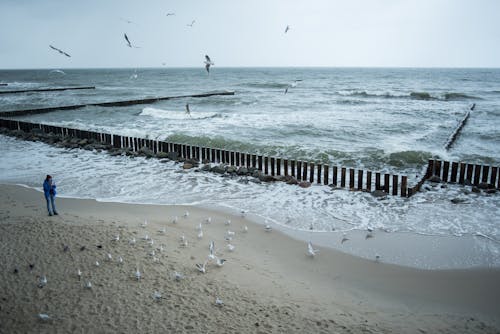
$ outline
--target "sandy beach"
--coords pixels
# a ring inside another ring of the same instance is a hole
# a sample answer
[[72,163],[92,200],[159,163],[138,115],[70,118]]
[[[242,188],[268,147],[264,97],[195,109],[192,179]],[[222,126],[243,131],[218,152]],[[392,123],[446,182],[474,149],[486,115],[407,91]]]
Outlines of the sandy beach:
[[[306,243],[291,238],[275,230],[269,231],[245,218],[193,207],[142,205],[97,202],[92,200],[57,198],[59,216],[47,217],[43,193],[20,186],[0,185],[0,257],[3,269],[0,274],[0,333],[11,333],[285,333],[500,333],[500,269],[422,270],[388,264],[378,261],[363,259],[322,247],[314,259],[306,254]],[[221,268],[209,261],[204,275],[194,267],[208,258],[210,241],[214,241],[216,255],[227,260]],[[228,250],[225,238],[228,230],[235,232],[230,243],[236,247],[232,252]],[[38,276],[46,276],[47,284],[40,289]],[[49,315],[49,320],[38,319],[40,313]],[[182,273],[183,279],[175,280],[174,272]],[[141,272],[141,280],[135,278],[136,268]],[[198,238],[200,222],[204,237]],[[153,297],[155,291],[162,295],[157,301]],[[182,245],[180,239],[184,235],[188,245]],[[223,301],[223,305],[215,305],[216,297]],[[152,238],[153,244],[143,239],[147,235]],[[81,280],[77,275],[78,269],[82,271]],[[84,288],[91,281],[92,288]],[[187,210],[190,216],[182,217]],[[136,244],[129,244],[134,237]]]

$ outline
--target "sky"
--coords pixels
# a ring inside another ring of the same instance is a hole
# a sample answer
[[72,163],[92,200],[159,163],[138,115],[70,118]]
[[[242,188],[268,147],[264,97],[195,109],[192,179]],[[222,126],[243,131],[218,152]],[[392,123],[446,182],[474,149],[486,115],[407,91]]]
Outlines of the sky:
[[[183,67],[203,66],[204,55],[208,54],[218,67],[298,67],[315,66],[338,67],[500,67],[500,0],[283,0],[202,0],[143,1],[115,0],[0,0],[0,69],[30,68]],[[70,59],[49,48],[49,44],[59,48],[70,54]],[[138,48],[128,48],[123,36],[125,32]],[[287,24],[291,29],[284,33]],[[193,27],[186,26],[194,20]]]

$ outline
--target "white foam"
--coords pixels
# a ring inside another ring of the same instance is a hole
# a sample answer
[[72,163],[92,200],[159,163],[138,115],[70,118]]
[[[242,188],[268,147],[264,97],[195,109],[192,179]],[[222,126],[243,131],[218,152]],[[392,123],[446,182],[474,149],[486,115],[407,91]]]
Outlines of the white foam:
[[161,109],[150,107],[145,107],[139,115],[140,116],[147,116],[155,118],[178,120],[201,119],[206,119],[216,117],[219,115],[214,112],[192,111],[189,116],[184,110],[169,110]]

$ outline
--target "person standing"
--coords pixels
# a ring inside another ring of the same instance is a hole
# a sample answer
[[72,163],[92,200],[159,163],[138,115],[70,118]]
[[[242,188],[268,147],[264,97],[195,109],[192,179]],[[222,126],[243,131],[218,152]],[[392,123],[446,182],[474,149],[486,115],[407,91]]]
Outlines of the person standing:
[[44,194],[46,199],[47,204],[47,208],[49,216],[56,215],[58,215],[55,206],[56,186],[52,179],[51,175],[47,175],[43,185]]

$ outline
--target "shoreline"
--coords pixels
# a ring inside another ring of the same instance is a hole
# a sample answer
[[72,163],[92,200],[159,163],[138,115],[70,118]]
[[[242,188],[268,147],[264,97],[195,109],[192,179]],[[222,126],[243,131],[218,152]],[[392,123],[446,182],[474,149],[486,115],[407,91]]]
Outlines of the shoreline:
[[[348,231],[312,231],[290,228],[284,224],[264,217],[256,213],[246,213],[246,219],[263,227],[266,220],[273,228],[298,241],[306,242],[310,241],[317,246],[324,247],[368,260],[377,260],[386,263],[413,268],[431,270],[464,269],[499,269],[496,253],[500,242],[480,235],[433,235],[410,232],[390,232],[376,228],[367,238],[367,231],[356,229]],[[80,200],[93,200],[100,203],[111,203],[137,205],[148,205],[162,207],[169,207],[178,206],[193,207],[213,211],[214,209],[207,206],[194,203],[182,204],[132,203],[102,199],[61,196],[57,195],[61,198]],[[236,216],[240,214],[236,208],[222,205],[215,206],[215,212]],[[22,184],[13,185],[40,192],[38,188]],[[13,184],[1,183],[8,186]],[[346,237],[347,241],[341,242]],[[491,250],[486,252],[485,248]]]
[[[496,333],[500,327],[498,312],[500,269],[422,270],[363,259],[324,247],[314,259],[306,256],[306,243],[291,238],[278,230],[266,232],[263,227],[244,218],[216,211],[193,207],[111,203],[77,199],[58,198],[56,205],[60,216],[47,217],[43,195],[33,190],[18,186],[0,185],[0,237],[3,250],[0,255],[7,268],[0,273],[0,292],[7,297],[0,304],[0,327],[10,332],[51,332],[80,328],[99,331],[172,330],[179,332],[216,332],[221,331],[249,333],[257,331],[339,333],[434,332],[438,330],[451,333]],[[209,240],[214,240],[219,254],[228,260],[222,269],[209,265],[207,275],[199,274],[193,266],[207,256]],[[159,262],[155,263],[147,253],[151,248],[141,238],[148,232],[157,243],[166,246],[164,252],[157,251]],[[80,266],[96,287],[86,291],[75,277],[76,266]],[[232,253],[225,249],[224,235],[228,229],[237,232],[232,242],[237,248]],[[121,266],[105,261],[106,252],[123,256],[125,264]],[[47,274],[49,282],[46,289],[36,288],[36,274]],[[167,300],[155,303],[150,296],[156,288],[168,294]],[[49,323],[36,320],[36,313],[46,313],[61,318]],[[132,277],[136,265],[142,269],[144,279],[137,283]],[[182,271],[188,278],[176,283],[171,277],[173,271]],[[184,234],[189,242],[188,247],[180,248],[178,238]],[[36,269],[31,273],[27,270],[25,261],[36,261]],[[222,308],[214,306],[215,294],[226,302]],[[204,237],[198,241],[196,226],[203,225]],[[128,238],[137,237],[137,246],[128,245]],[[123,239],[115,243],[110,241],[117,232]],[[96,258],[103,262],[102,269],[92,265]],[[69,255],[62,251],[62,245],[68,243],[70,248]],[[180,217],[177,225],[170,222],[174,215]],[[145,218],[149,221],[146,228],[139,227]],[[19,266],[19,274],[12,274],[13,266]],[[186,209],[191,213],[188,218],[181,217]],[[248,233],[241,233],[243,225],[248,225]],[[88,247],[85,251],[77,250],[83,243]],[[211,224],[204,223],[208,215],[213,219]],[[167,228],[165,235],[157,232],[163,227]],[[225,219],[231,219],[231,226],[224,225]],[[103,249],[96,248],[94,244],[101,244]]]

